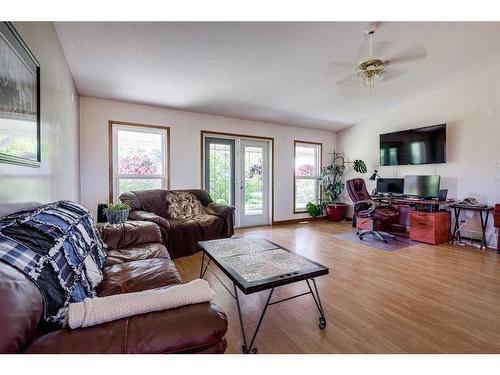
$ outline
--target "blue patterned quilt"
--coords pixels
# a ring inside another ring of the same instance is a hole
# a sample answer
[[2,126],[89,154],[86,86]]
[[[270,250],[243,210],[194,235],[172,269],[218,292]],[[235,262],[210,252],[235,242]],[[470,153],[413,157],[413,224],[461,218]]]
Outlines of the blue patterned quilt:
[[96,229],[90,212],[83,207],[71,201],[59,201],[54,203],[47,204],[31,210],[19,212],[0,219],[0,260],[9,264],[21,271],[33,281],[39,289],[43,297],[44,305],[43,317],[45,322],[64,325],[67,309],[70,302],[81,302],[87,297],[95,297],[95,288],[103,278],[101,270],[104,264],[106,255],[106,246],[101,239]]

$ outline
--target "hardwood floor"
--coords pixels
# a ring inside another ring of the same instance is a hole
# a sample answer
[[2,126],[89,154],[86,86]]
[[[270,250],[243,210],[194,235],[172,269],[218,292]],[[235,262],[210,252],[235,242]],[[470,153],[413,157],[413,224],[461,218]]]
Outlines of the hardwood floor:
[[[493,251],[481,252],[474,248],[466,248],[447,244],[438,246],[420,244],[393,252],[385,252],[363,244],[334,238],[335,234],[351,230],[350,223],[331,223],[324,220],[303,224],[293,224],[241,229],[236,234],[258,234],[329,267],[330,274],[317,279],[328,324],[325,330],[318,329],[318,312],[311,297],[307,296],[269,307],[256,341],[259,353],[500,353],[500,256]],[[241,337],[235,302],[214,276],[207,272],[206,278],[216,292],[215,303],[222,307],[228,316],[229,326],[227,335],[228,345],[227,353],[241,353]],[[268,291],[247,296],[241,295],[247,332],[252,334]],[[183,280],[188,281],[198,277],[201,254],[175,260]],[[273,298],[282,298],[306,290],[305,283],[277,288]]]

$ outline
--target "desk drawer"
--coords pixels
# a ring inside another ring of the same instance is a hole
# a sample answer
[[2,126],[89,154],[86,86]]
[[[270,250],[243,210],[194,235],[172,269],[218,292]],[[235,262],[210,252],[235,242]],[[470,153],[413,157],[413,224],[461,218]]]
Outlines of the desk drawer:
[[425,226],[434,228],[435,226],[436,220],[436,216],[431,213],[428,213],[415,211],[410,213],[410,226]]
[[415,211],[410,213],[410,239],[435,245],[446,242],[449,240],[451,221],[450,216],[448,212],[434,212],[432,213]]

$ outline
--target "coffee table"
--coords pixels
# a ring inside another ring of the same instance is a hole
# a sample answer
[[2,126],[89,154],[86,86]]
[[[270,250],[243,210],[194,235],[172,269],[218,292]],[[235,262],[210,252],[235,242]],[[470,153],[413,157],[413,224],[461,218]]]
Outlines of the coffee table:
[[[243,343],[242,350],[243,354],[257,353],[257,349],[254,345],[261,324],[268,307],[280,303],[299,297],[311,294],[320,314],[319,321],[319,328],[323,330],[326,326],[326,320],[315,278],[329,273],[329,269],[321,264],[312,261],[270,241],[259,236],[251,235],[247,236],[197,242],[203,251],[200,273],[200,278],[204,278],[206,271],[209,269],[236,301]],[[240,302],[237,288],[246,295],[270,289],[270,291],[251,340],[247,340]],[[275,288],[300,281],[305,281],[309,291],[278,300],[271,301]],[[233,288],[228,287],[210,266],[211,262],[217,265],[220,270],[233,282]]]

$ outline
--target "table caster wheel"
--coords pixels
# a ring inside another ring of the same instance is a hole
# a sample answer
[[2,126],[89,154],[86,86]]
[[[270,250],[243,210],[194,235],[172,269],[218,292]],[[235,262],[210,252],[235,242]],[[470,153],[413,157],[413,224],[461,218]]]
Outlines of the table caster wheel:
[[254,354],[257,354],[258,351],[256,347],[255,347],[250,351]]
[[322,317],[320,317],[319,320],[319,327],[320,329],[324,329],[326,326],[326,320]]

